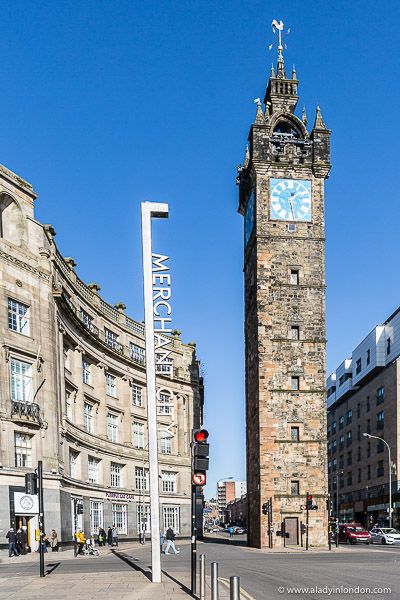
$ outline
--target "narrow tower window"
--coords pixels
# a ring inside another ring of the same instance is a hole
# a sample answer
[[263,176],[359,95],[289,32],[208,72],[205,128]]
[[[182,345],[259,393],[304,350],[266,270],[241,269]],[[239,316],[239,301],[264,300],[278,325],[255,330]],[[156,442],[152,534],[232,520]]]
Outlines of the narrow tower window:
[[292,426],[291,429],[291,440],[294,441],[299,441],[299,427],[297,426]]
[[291,389],[294,390],[299,390],[299,377],[297,376],[292,376],[291,379]]
[[291,325],[290,332],[291,336],[290,334],[291,339],[295,340],[299,340],[300,336],[300,327],[296,325],[292,326]]
[[290,274],[290,284],[293,285],[298,285],[299,283],[299,270],[297,269],[291,269]]

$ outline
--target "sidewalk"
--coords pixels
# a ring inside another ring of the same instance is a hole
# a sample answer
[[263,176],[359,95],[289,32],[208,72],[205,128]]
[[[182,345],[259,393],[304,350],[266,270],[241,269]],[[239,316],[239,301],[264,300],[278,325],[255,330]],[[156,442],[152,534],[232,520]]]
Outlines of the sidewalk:
[[163,575],[163,582],[159,584],[152,584],[146,567],[139,567],[134,561],[118,556],[119,552],[123,553],[127,550],[131,554],[140,549],[138,544],[128,544],[115,549],[117,553],[107,548],[101,550],[101,557],[83,556],[74,558],[72,549],[61,553],[45,553],[45,570],[47,574],[45,578],[39,578],[39,556],[35,553],[19,557],[1,557],[0,581],[0,600],[19,600],[24,597],[34,600],[41,600],[45,597],[53,597],[59,600],[182,600],[190,597],[185,588],[177,579]]

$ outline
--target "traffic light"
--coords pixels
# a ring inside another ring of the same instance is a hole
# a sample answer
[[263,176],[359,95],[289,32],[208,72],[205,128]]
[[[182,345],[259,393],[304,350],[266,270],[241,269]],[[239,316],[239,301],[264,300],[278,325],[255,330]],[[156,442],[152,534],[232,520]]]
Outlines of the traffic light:
[[209,434],[207,430],[203,429],[193,430],[192,456],[193,455],[193,465],[192,483],[197,486],[204,486],[206,483],[206,472],[209,467],[209,443],[207,442]]
[[81,502],[77,502],[76,509],[76,514],[78,515],[83,514],[84,510],[83,509],[83,503]]
[[312,510],[313,502],[313,496],[311,494],[307,493],[306,500],[306,509],[308,510]]
[[306,524],[302,523],[301,524],[301,534],[304,535],[306,534],[307,530]]
[[34,495],[38,494],[37,475],[36,473],[26,473],[25,476],[25,493],[30,495]]
[[269,513],[269,504],[270,503],[266,502],[264,504],[263,502],[262,508],[262,512],[265,516],[266,515]]

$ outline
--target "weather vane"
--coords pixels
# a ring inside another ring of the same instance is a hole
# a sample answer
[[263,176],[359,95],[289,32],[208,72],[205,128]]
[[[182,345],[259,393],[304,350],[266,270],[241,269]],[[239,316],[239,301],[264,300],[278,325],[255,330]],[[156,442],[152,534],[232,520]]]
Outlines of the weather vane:
[[[283,49],[287,49],[286,43],[283,43],[282,36],[290,34],[290,28],[284,32],[284,24],[282,20],[278,22],[275,18],[272,22],[272,29],[274,34],[278,31],[278,60],[283,60]],[[269,50],[273,49],[274,43],[269,45]]]

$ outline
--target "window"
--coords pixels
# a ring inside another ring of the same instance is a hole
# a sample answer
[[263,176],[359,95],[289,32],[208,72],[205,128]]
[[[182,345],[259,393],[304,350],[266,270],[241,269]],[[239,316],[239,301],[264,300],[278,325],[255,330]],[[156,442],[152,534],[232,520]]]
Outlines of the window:
[[166,391],[160,391],[158,395],[158,412],[161,414],[170,414],[172,410],[171,403],[171,394],[165,390]]
[[15,455],[15,467],[21,467],[32,468],[32,436],[24,433],[16,432],[14,433]]
[[133,383],[132,388],[132,402],[134,406],[142,406],[142,388],[139,386]]
[[332,445],[332,453],[335,453],[337,448],[337,444],[336,440],[333,440]]
[[384,411],[380,411],[377,415],[377,427],[378,429],[382,429],[384,426]]
[[65,404],[66,416],[69,420],[73,421],[73,393],[68,390],[66,390],[65,395]]
[[175,533],[179,533],[180,527],[180,506],[164,506],[163,509],[164,531],[171,527]]
[[299,427],[297,426],[292,426],[291,429],[291,440],[294,441],[299,441]]
[[386,354],[389,355],[391,351],[391,338],[389,338],[391,337],[387,338],[386,347]]
[[344,425],[344,417],[343,415],[339,417],[339,429],[343,429]]
[[122,487],[122,479],[121,475],[122,469],[122,465],[117,463],[111,462],[110,471],[111,475],[110,482],[111,487],[115,487],[117,488]]
[[349,472],[347,476],[347,484],[348,486],[352,485],[352,472]]
[[332,435],[336,434],[336,421],[333,421],[332,424]]
[[357,358],[356,365],[356,374],[359,374],[361,371],[361,358],[359,358],[358,360]]
[[11,378],[11,393],[13,401],[28,402],[32,402],[32,364],[12,358],[10,362]]
[[332,470],[335,471],[336,471],[337,467],[337,460],[335,457],[332,461]]
[[176,473],[167,471],[162,471],[162,491],[166,493],[175,493],[176,491]]
[[370,349],[368,349],[366,355],[366,364],[368,365],[370,364],[370,360],[371,356]]
[[135,470],[135,488],[138,490],[148,490],[149,488],[149,471],[147,468],[143,469],[143,467],[137,467],[136,465]]
[[367,479],[370,480],[371,478],[371,467],[369,464],[367,467]]
[[127,534],[127,505],[120,503],[112,503],[112,510],[113,524],[117,530],[118,534]]
[[89,433],[93,433],[94,431],[94,416],[93,405],[90,404],[85,402],[84,405],[84,429]]
[[290,274],[290,284],[293,285],[298,285],[299,283],[299,270],[297,269],[291,269]]
[[112,331],[107,328],[104,328],[105,341],[107,345],[114,349],[119,349],[120,345],[118,342],[118,335]]
[[160,452],[163,454],[172,454],[172,436],[163,435],[160,440]]
[[344,466],[344,456],[342,455],[340,455],[339,460],[339,469],[342,469]]
[[347,453],[347,466],[353,465],[352,464],[352,453],[351,451]]
[[118,416],[114,414],[108,412],[107,417],[107,437],[110,441],[115,442],[119,441],[118,440]]
[[133,444],[134,448],[143,449],[144,447],[144,423],[138,422],[134,422],[133,425]]
[[361,447],[359,446],[357,450],[357,460],[360,461],[361,459]]
[[370,420],[369,418],[367,421],[367,433],[370,433],[371,429]]
[[358,483],[362,482],[361,481],[361,468],[359,468],[358,471]]
[[103,502],[98,501],[94,500],[90,500],[90,528],[91,534],[98,534],[98,527],[104,527],[104,517]]
[[146,533],[150,533],[151,531],[150,509],[150,505],[146,504],[139,504],[137,507],[137,529],[138,533],[143,531],[143,526],[144,524]]
[[79,454],[78,453],[71,450],[69,452],[69,473],[71,478],[77,479],[78,477],[78,458]]
[[344,437],[342,434],[339,439],[339,447],[342,449],[344,446]]
[[369,440],[367,443],[367,457],[370,457],[371,455],[371,443]]
[[169,357],[160,354],[156,354],[156,372],[167,373],[171,375],[172,375],[173,363],[173,359]]
[[343,384],[345,379],[344,375],[342,375],[339,379],[339,387]]
[[346,423],[349,424],[352,422],[352,411],[353,410],[349,409],[346,414]]
[[81,320],[83,324],[87,329],[91,330],[92,328],[93,318],[85,311],[81,308]]
[[371,397],[367,396],[366,409],[368,413],[370,410],[370,398]]
[[90,385],[90,365],[84,358],[82,361],[82,372],[83,382],[86,384]]
[[346,436],[347,440],[347,446],[350,446],[352,443],[352,431],[350,431],[352,430],[348,431]]
[[382,440],[378,440],[377,443],[377,452],[378,454],[383,452],[384,450],[384,442]]
[[361,439],[361,427],[359,424],[357,427],[357,440],[360,441]]
[[357,403],[357,418],[360,418],[361,414],[361,408],[360,403]]
[[297,480],[292,480],[291,483],[291,495],[299,496],[299,481]]
[[94,483],[98,483],[99,481],[99,460],[94,457],[90,456],[88,456],[88,478],[89,482]]
[[383,460],[379,461],[378,460],[376,472],[377,477],[380,477],[384,475],[384,464]]
[[131,341],[129,345],[130,351],[130,355],[132,359],[139,363],[144,364],[145,362],[145,349],[132,342]]
[[291,336],[290,334],[291,339],[295,340],[299,340],[300,338],[300,327],[296,325],[292,326],[291,327],[290,332]]
[[116,377],[110,373],[106,373],[106,391],[107,395],[114,397],[116,397]]
[[377,390],[377,394],[376,403],[377,405],[381,404],[384,400],[384,387],[382,386]]
[[299,376],[292,376],[291,379],[291,390],[299,390],[299,380],[300,380]]
[[8,319],[9,329],[27,336],[29,336],[29,307],[26,305],[14,300],[10,298],[8,300]]

